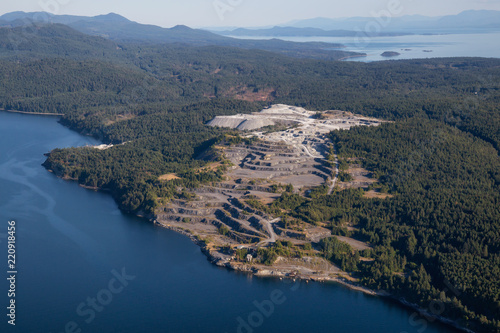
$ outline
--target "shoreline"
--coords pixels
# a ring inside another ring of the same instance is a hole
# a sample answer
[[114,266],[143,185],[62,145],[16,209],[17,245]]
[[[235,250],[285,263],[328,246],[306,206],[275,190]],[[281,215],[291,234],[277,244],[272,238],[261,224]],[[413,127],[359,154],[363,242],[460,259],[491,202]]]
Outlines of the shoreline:
[[157,221],[155,217],[147,217],[135,214],[138,216],[146,219],[155,225],[170,230],[188,237],[193,243],[200,247],[201,252],[205,255],[210,263],[227,269],[249,274],[256,277],[267,278],[290,279],[294,281],[301,280],[305,282],[336,283],[351,290],[364,293],[364,294],[376,297],[382,297],[396,302],[401,306],[415,311],[427,321],[436,321],[460,331],[470,333],[475,332],[462,326],[451,319],[430,313],[429,311],[415,304],[410,303],[403,298],[399,298],[383,290],[376,291],[351,282],[340,276],[333,277],[329,276],[315,276],[311,274],[303,274],[270,266],[230,262],[221,262],[219,258],[215,257],[203,242],[189,232],[180,228],[163,224]]
[[36,115],[51,116],[64,116],[64,114],[56,113],[47,113],[33,112],[21,111],[11,110],[1,109],[0,107],[0,111],[2,111],[11,113],[15,113],[32,115]]
[[[399,298],[383,290],[377,291],[373,290],[350,281],[340,275],[334,276],[325,275],[319,276],[312,274],[308,274],[300,273],[294,270],[289,270],[272,266],[229,262],[224,262],[219,258],[215,257],[205,243],[189,232],[183,229],[158,222],[155,215],[144,214],[136,211],[133,215],[143,218],[154,225],[170,230],[188,237],[195,244],[200,247],[201,252],[203,252],[211,264],[228,269],[249,274],[256,277],[285,279],[300,280],[307,282],[317,282],[336,283],[351,290],[361,292],[367,295],[382,297],[395,301],[401,306],[414,310],[428,321],[436,321],[460,331],[474,333],[451,319],[429,313],[428,310],[417,305],[407,302],[404,298]],[[77,184],[81,187],[95,191],[106,191],[105,189]],[[7,112],[38,115],[37,113],[9,110],[0,109]],[[59,178],[70,181],[76,181],[76,179],[55,175]],[[54,171],[44,166],[47,171],[55,174]],[[59,116],[62,114],[46,114],[40,113],[40,115],[55,115]]]
[[[303,274],[293,270],[288,270],[271,266],[260,265],[235,262],[225,262],[214,256],[204,242],[189,232],[183,229],[158,222],[156,216],[144,214],[140,212],[137,212],[132,215],[142,218],[156,226],[170,230],[187,237],[195,244],[197,245],[210,263],[219,267],[244,273],[263,278],[286,279],[290,279],[294,281],[299,280],[309,283],[309,281],[323,283],[336,283],[348,289],[376,297],[382,297],[396,302],[401,306],[415,311],[427,321],[437,321],[459,331],[470,333],[474,333],[474,331],[467,329],[451,319],[430,313],[425,309],[415,304],[410,303],[403,298],[399,298],[383,290],[376,291],[351,282],[345,278],[340,276],[317,276],[313,274]],[[79,185],[81,187],[89,190],[98,191],[106,191],[100,188],[95,188]],[[61,177],[55,176],[59,178],[70,181],[74,181],[74,179]],[[46,168],[47,171],[53,173],[53,171]]]
[[354,58],[367,57],[368,55],[369,54],[364,54],[362,55],[354,55],[348,56],[338,59],[338,61],[344,61],[348,59]]

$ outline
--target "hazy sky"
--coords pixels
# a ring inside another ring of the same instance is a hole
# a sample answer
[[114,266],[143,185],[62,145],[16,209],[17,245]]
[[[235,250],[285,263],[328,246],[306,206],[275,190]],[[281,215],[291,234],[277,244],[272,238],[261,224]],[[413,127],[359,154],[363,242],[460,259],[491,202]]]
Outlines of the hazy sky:
[[280,24],[296,19],[301,19],[319,17],[328,17],[333,18],[359,16],[373,16],[385,9],[395,8],[398,16],[412,14],[419,14],[433,16],[456,14],[462,11],[472,9],[489,9],[500,10],[500,0],[346,0],[342,1],[332,0],[23,0],[11,1],[1,0],[0,14],[15,11],[47,11],[57,14],[66,14],[92,16],[114,12],[141,23],[146,23],[169,27],[179,24],[183,24],[193,27],[222,26],[259,26]]

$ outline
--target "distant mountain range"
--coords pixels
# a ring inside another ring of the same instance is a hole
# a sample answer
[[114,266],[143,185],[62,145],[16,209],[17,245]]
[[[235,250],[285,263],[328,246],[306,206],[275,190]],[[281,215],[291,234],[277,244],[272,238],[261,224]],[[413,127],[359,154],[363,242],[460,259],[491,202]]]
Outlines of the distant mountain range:
[[180,43],[199,46],[215,45],[248,49],[256,49],[280,53],[295,57],[328,60],[334,60],[363,54],[341,50],[344,46],[340,44],[312,42],[308,43],[297,43],[275,39],[271,40],[247,40],[225,37],[205,30],[195,29],[180,25],[172,28],[163,28],[158,26],[141,24],[114,13],[92,17],[65,15],[54,15],[42,12],[27,13],[23,12],[13,12],[0,16],[0,27],[11,28],[17,28],[28,25],[44,26],[48,24],[60,24],[65,25],[84,34],[102,37],[117,42],[164,43]]
[[122,59],[123,52],[122,49],[116,42],[99,37],[86,35],[62,24],[48,24],[41,26],[37,26],[36,33],[30,33],[25,27],[5,28],[0,28],[0,58],[18,57],[39,58],[61,57],[80,60],[89,59],[111,59],[115,62]]
[[178,26],[168,29],[152,25],[146,25],[131,21],[124,17],[113,13],[92,17],[65,15],[56,15],[40,12],[33,12],[29,13],[21,12],[13,12],[0,16],[0,23],[4,26],[14,27],[23,26],[32,23],[53,23],[66,25],[76,30],[86,34],[99,36],[116,41],[129,42],[145,41],[154,43],[169,42],[167,43],[179,42],[191,44],[212,44],[226,41],[228,39],[202,30],[191,29],[185,26]]
[[363,17],[341,18],[336,19],[328,18],[319,18],[295,21],[280,25],[281,26],[300,28],[315,28],[325,30],[341,30],[364,31],[367,24],[373,24],[373,22],[378,22],[382,32],[417,33],[456,33],[482,31],[500,31],[500,11],[486,10],[469,10],[456,15],[452,15],[436,17],[432,17],[417,15],[410,15],[399,17],[385,18],[379,19],[372,17]]
[[[340,44],[314,42],[306,43],[297,43],[275,39],[281,37],[351,37],[363,32],[366,26],[375,23],[380,25],[380,32],[368,34],[372,36],[388,36],[432,33],[455,33],[500,31],[500,11],[466,11],[457,15],[430,17],[416,15],[390,18],[359,17],[339,19],[320,18],[291,22],[285,26],[261,29],[240,29],[212,32],[180,25],[172,28],[165,28],[133,22],[122,16],[113,13],[91,17],[67,15],[55,15],[42,12],[27,13],[23,12],[13,12],[0,16],[0,27],[14,29],[28,25],[43,26],[50,24],[61,24],[87,35],[98,36],[117,43],[179,43],[200,46],[212,45],[269,51],[294,57],[333,60],[362,55],[361,53],[349,52]],[[228,36],[260,36],[274,38],[269,40],[240,39],[227,37]]]
[[[213,31],[213,32],[224,36],[245,37],[259,36],[260,37],[354,37],[359,35],[359,31],[347,30],[325,30],[318,28],[313,28],[307,27],[303,28],[293,27],[281,27],[277,26],[269,29],[252,29],[238,28],[233,30]],[[376,33],[370,33],[370,36],[374,37],[391,36],[399,36],[413,34],[406,32],[380,32]]]

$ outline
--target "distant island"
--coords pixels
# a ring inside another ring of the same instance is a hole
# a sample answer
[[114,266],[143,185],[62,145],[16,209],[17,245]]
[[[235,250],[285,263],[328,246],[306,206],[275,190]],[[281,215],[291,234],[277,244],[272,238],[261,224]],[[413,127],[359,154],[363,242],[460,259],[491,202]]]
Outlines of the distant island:
[[381,56],[386,57],[395,57],[400,55],[400,53],[392,51],[386,51],[382,53]]

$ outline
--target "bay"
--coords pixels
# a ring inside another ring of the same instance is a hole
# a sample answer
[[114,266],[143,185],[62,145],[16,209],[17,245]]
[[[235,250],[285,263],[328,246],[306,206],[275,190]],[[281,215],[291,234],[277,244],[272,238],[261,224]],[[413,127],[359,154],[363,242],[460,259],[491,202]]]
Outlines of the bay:
[[[56,118],[0,112],[0,291],[0,332],[93,332],[119,332],[124,333],[151,332],[373,332],[418,333],[453,332],[450,328],[423,318],[415,312],[386,299],[366,295],[335,284],[305,283],[258,278],[216,267],[208,262],[198,247],[186,237],[154,225],[146,220],[122,213],[108,194],[83,189],[74,182],[59,179],[40,166],[46,158],[42,155],[54,148],[99,144],[95,140],[80,135],[60,125]],[[7,224],[9,220],[16,220],[16,326],[7,325],[8,288],[7,277]]]

